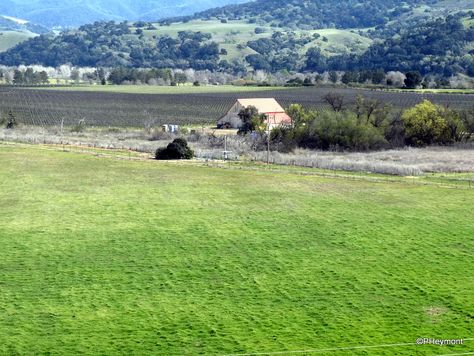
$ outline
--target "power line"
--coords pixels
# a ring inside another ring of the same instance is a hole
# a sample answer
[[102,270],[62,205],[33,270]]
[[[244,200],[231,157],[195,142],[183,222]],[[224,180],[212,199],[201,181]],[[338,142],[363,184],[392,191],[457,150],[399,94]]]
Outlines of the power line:
[[[391,344],[369,345],[355,346],[341,347],[329,348],[317,349],[295,350],[284,351],[264,352],[247,353],[229,354],[222,356],[245,356],[282,355],[289,354],[312,353],[316,353],[329,352],[342,351],[357,350],[362,349],[385,348],[393,347],[412,346],[422,346],[415,343],[397,343]],[[474,355],[474,352],[470,352],[466,353],[451,354],[443,355],[438,355],[441,356],[469,355]],[[465,341],[470,341],[474,340],[474,338],[462,339]]]

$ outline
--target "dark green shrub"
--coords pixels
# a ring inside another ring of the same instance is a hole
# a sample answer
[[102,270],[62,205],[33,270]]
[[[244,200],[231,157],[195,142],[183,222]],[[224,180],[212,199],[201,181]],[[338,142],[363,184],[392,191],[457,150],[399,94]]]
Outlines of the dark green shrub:
[[422,82],[423,78],[421,74],[417,71],[411,71],[406,73],[406,79],[404,80],[405,88],[410,89],[414,89],[418,87]]
[[295,148],[296,148],[297,144],[295,137],[297,135],[298,129],[294,128],[279,126],[281,127],[276,127],[271,131],[270,136],[271,143],[273,148],[280,152],[289,152]]
[[384,137],[383,132],[369,123],[362,122],[358,120],[355,114],[350,112],[326,112],[319,115],[305,125],[283,132],[275,133],[275,137],[280,144],[287,149],[291,149],[291,144],[292,140],[299,147],[311,149],[334,150],[343,150],[362,151],[374,149],[379,149],[387,147],[388,143]]
[[283,152],[287,152],[297,147],[312,149],[362,151],[385,148],[389,146],[387,141],[384,136],[384,130],[364,121],[359,120],[355,114],[350,112],[345,111],[343,112],[327,112],[316,115],[316,113],[311,113],[312,118],[301,125],[294,127],[282,127],[273,129],[271,135],[271,140],[273,147]]
[[360,123],[355,114],[348,112],[340,112],[338,113],[328,112],[323,114],[308,127],[308,134],[307,138],[312,144],[316,144],[317,148],[325,150],[348,150],[363,151],[383,148],[387,146],[387,142],[382,133],[370,124]]
[[79,133],[84,131],[86,127],[85,121],[86,120],[82,119],[75,125],[71,128],[71,132]]
[[13,129],[17,124],[16,118],[12,112],[13,111],[9,111],[8,116],[7,114],[6,127],[8,129]]
[[177,138],[172,142],[165,148],[159,148],[156,150],[155,157],[158,160],[173,160],[186,159],[190,159],[194,157],[194,153],[192,149],[188,146],[187,141],[183,138]]

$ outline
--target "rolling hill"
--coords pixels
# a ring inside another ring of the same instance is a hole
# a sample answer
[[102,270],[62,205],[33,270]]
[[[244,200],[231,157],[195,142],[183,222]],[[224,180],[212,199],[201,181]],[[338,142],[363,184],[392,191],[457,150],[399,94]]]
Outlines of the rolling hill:
[[28,31],[32,33],[41,34],[49,32],[49,29],[41,25],[31,22],[27,20],[8,16],[4,15],[0,15],[0,30],[13,31]]
[[[219,47],[225,49],[225,54],[221,54],[221,58],[229,61],[233,61],[258,52],[247,45],[249,41],[255,41],[261,39],[270,39],[277,29],[268,26],[262,26],[240,20],[230,20],[225,23],[215,20],[194,20],[190,21],[174,23],[167,26],[162,26],[155,24],[156,29],[143,29],[145,37],[150,38],[167,35],[176,38],[181,31],[189,31],[210,33],[212,36],[212,40],[219,44]],[[289,29],[278,29],[282,33],[294,33],[296,37],[311,36],[311,41],[298,47],[298,54],[304,54],[310,47],[317,46],[321,47],[324,54],[330,56],[345,53],[362,53],[366,51],[373,41],[369,38],[350,30],[336,29],[304,30],[293,31]]]
[[14,47],[20,43],[21,43],[31,38],[37,36],[34,34],[29,32],[17,31],[0,31],[0,52],[3,52],[8,50],[9,49]]
[[23,42],[40,34],[47,33],[49,30],[43,26],[35,24],[25,20],[11,17],[7,16],[0,16],[0,52],[3,52]]

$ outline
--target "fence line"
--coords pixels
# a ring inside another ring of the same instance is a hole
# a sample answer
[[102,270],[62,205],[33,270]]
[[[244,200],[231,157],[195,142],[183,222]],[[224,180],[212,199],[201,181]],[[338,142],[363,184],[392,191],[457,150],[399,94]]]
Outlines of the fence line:
[[[323,172],[307,167],[276,164],[267,165],[260,161],[228,161],[204,159],[197,159],[190,161],[166,161],[165,164],[182,165],[195,165],[221,169],[241,170],[291,174],[303,176],[313,176],[325,178],[330,178],[343,179],[376,183],[397,183],[407,186],[429,186],[441,188],[458,189],[462,189],[469,190],[474,189],[474,180],[468,179],[440,178],[443,180],[438,182],[416,177],[391,176],[383,177],[373,177],[355,172],[353,174],[336,171]],[[119,148],[104,148],[86,144],[82,145],[73,145],[60,143],[50,144],[45,142],[41,143],[36,142],[36,144],[41,146],[45,149],[58,150],[75,153],[90,154],[100,157],[141,161],[153,161],[151,155],[144,153],[140,156],[136,156],[140,152],[129,149],[121,151]],[[307,168],[306,170],[297,170],[296,167]],[[0,140],[0,144],[7,144],[7,142]],[[29,145],[21,142],[19,144]]]

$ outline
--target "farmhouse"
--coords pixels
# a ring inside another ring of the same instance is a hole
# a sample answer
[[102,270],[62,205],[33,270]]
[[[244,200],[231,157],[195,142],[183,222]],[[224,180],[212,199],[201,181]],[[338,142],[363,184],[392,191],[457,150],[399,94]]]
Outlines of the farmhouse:
[[242,121],[239,115],[240,111],[250,106],[255,107],[258,111],[259,114],[265,114],[267,119],[265,123],[269,125],[269,129],[279,126],[290,125],[292,122],[291,118],[287,115],[285,111],[277,101],[273,98],[255,98],[251,99],[238,99],[226,114],[218,120],[217,125],[218,128],[238,128],[242,125]]

